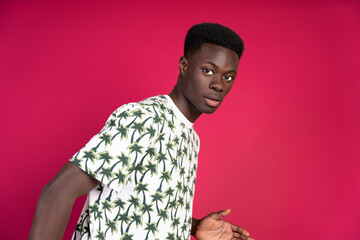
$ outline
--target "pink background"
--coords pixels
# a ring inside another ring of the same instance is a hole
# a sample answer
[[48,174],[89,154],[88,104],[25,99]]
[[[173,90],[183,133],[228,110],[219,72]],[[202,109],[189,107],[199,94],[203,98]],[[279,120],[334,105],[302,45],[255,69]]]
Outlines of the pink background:
[[[107,118],[117,107],[130,101],[137,101],[153,95],[170,93],[178,74],[177,67],[187,29],[194,24],[205,21],[216,22],[229,26],[244,39],[246,49],[239,65],[239,73],[232,91],[219,110],[214,115],[204,115],[194,125],[201,139],[201,147],[193,216],[201,217],[212,211],[231,208],[233,212],[226,218],[249,230],[255,239],[279,240],[316,239],[360,239],[360,18],[360,2],[347,0],[340,1],[242,1],[204,1],[60,1],[53,3],[38,1],[0,1],[0,62],[1,142],[2,166],[0,170],[1,198],[0,239],[27,239],[37,200],[42,188],[80,147],[101,129]],[[85,198],[81,197],[76,203],[64,239],[70,239]]]

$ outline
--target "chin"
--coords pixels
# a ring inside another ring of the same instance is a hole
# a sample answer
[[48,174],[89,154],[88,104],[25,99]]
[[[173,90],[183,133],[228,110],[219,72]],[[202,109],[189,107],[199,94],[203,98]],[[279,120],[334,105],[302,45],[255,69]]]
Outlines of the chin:
[[211,109],[208,108],[206,109],[202,109],[204,110],[200,112],[207,114],[211,114],[213,113],[218,109],[216,108],[209,108]]

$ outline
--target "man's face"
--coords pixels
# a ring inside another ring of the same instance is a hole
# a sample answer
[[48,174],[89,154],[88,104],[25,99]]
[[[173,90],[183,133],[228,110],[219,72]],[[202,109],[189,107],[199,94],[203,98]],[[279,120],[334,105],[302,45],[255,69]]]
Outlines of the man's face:
[[236,76],[239,60],[238,54],[230,49],[207,43],[202,45],[201,49],[193,54],[187,59],[181,58],[179,67],[180,69],[181,78],[179,82],[179,87],[184,97],[188,100],[194,111],[198,111],[199,114],[204,113],[213,113],[218,108],[225,97],[231,89]]

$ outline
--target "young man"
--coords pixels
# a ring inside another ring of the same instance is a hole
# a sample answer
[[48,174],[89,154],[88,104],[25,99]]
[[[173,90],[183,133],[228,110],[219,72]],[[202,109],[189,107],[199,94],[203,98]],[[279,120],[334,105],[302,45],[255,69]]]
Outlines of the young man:
[[74,202],[77,197],[88,194],[87,200],[72,239],[190,239],[190,233],[198,239],[210,240],[215,239],[251,239],[248,232],[240,227],[220,219],[229,214],[230,210],[212,213],[200,220],[192,218],[192,210],[199,145],[199,139],[193,128],[193,122],[203,113],[214,113],[232,87],[237,72],[238,64],[244,48],[243,42],[238,35],[228,28],[217,24],[204,23],[193,26],[186,35],[184,50],[184,56],[180,58],[178,81],[171,93],[146,99],[140,102],[125,104],[112,113],[102,130],[96,135],[78,152],[65,165],[50,183],[45,186],[39,199],[29,239],[61,239]]

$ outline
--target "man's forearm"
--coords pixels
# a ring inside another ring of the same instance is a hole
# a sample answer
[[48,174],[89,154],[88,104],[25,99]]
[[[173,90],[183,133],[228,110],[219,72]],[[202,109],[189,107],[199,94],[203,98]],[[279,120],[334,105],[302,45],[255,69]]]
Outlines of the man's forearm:
[[62,239],[67,223],[69,219],[74,202],[76,198],[70,198],[58,190],[54,190],[50,183],[44,187],[40,196],[37,203],[35,214],[32,225],[29,237],[29,240],[40,240],[44,239],[49,240]]

